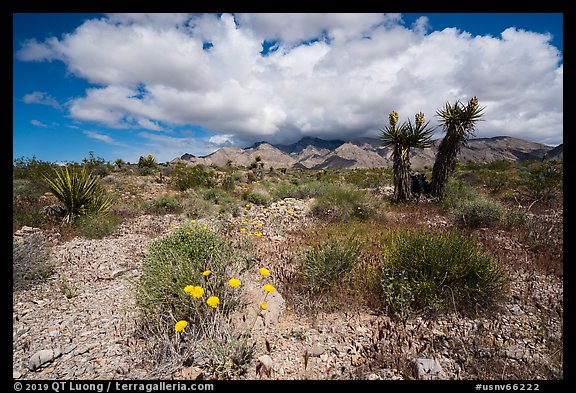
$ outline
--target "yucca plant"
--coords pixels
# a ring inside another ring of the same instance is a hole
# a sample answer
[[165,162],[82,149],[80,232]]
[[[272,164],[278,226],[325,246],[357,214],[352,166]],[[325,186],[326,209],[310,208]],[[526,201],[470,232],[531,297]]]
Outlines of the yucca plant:
[[447,103],[443,109],[437,111],[436,115],[440,120],[440,124],[447,131],[439,146],[432,172],[431,191],[432,195],[441,198],[444,196],[444,189],[449,179],[455,168],[457,161],[457,157],[461,148],[475,131],[476,123],[482,118],[485,107],[479,107],[477,98],[473,97],[466,106],[458,101],[453,105]]
[[76,217],[83,213],[105,213],[111,208],[111,201],[102,188],[100,188],[95,177],[84,167],[79,171],[76,167],[64,167],[63,169],[55,170],[55,176],[51,178],[43,176],[49,187],[51,192],[65,205],[67,212],[63,221],[69,223]]
[[429,122],[425,122],[424,114],[421,112],[415,115],[415,126],[409,121],[397,126],[398,114],[395,110],[389,113],[389,126],[385,126],[381,131],[380,138],[384,147],[394,146],[393,157],[394,195],[394,200],[400,202],[409,200],[411,196],[410,169],[410,163],[409,158],[410,148],[424,148],[430,145],[430,139],[434,130],[428,127]]
[[148,154],[146,157],[140,156],[139,158],[138,167],[141,168],[155,168],[157,165],[156,159],[154,158],[152,154]]

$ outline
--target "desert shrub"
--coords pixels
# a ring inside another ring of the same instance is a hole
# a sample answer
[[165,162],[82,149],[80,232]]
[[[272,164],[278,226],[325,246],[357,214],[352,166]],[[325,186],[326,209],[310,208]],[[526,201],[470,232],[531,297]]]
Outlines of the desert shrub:
[[527,215],[525,210],[522,209],[518,210],[510,209],[505,212],[504,216],[504,220],[506,227],[511,228],[516,228],[524,226],[527,222]]
[[103,188],[99,186],[97,178],[87,171],[85,167],[80,170],[75,167],[67,167],[55,171],[55,175],[52,177],[45,176],[44,178],[48,185],[51,191],[65,207],[67,211],[64,222],[72,222],[78,215],[85,213],[105,213],[111,208],[111,200],[106,194]]
[[33,233],[22,238],[13,240],[13,287],[16,289],[24,289],[29,287],[46,279],[54,273],[54,265],[50,258],[50,251],[47,243],[41,233]]
[[439,312],[456,311],[464,313],[487,308],[498,300],[503,291],[507,279],[503,268],[495,262],[494,258],[481,250],[479,246],[465,236],[453,232],[435,233],[418,230],[419,231],[398,232],[386,258],[381,265],[381,295],[385,305],[386,312],[404,319],[417,311],[434,314]]
[[467,201],[471,201],[476,199],[478,195],[478,191],[463,181],[452,177],[450,177],[445,187],[444,192],[444,196],[441,201],[442,205],[445,210],[449,211],[459,206],[462,202]]
[[144,211],[149,214],[164,214],[177,213],[181,211],[181,207],[178,199],[173,197],[163,196],[144,203]]
[[541,202],[547,204],[561,198],[563,189],[563,166],[553,161],[551,162],[545,162],[533,163],[528,166],[527,170],[523,172],[520,182],[523,187],[523,196],[530,202]]
[[251,191],[253,192],[248,192],[244,194],[243,193],[243,198],[247,201],[256,205],[267,206],[271,203],[271,198],[268,193],[267,193],[263,191]]
[[222,187],[225,191],[229,192],[233,192],[235,188],[235,177],[233,173],[227,173],[222,182]]
[[208,187],[212,187],[214,182],[213,177],[213,172],[208,170],[202,165],[188,166],[185,164],[178,164],[171,173],[170,178],[171,183],[177,190],[183,191],[191,188]]
[[316,246],[305,253],[302,260],[300,269],[305,288],[312,292],[322,292],[342,283],[346,276],[353,268],[359,260],[358,254],[359,244],[353,241],[343,242],[333,241],[327,244]]
[[39,160],[38,161],[34,155],[32,158],[20,157],[13,160],[13,179],[27,179],[37,184],[35,185],[43,185],[46,187],[40,179],[41,179],[45,176],[51,175],[58,166],[55,164]]
[[467,200],[460,203],[452,209],[452,212],[460,224],[468,228],[476,228],[492,226],[500,221],[505,212],[504,208],[497,202],[480,197],[474,200]]
[[213,202],[213,204],[218,206],[218,213],[225,213],[233,211],[237,206],[237,200],[225,191],[221,189],[213,188],[209,188],[202,192],[203,197],[205,200]]
[[[237,297],[227,284],[235,265],[233,250],[229,248],[225,240],[207,228],[193,224],[180,227],[173,232],[161,238],[151,242],[148,247],[148,251],[142,266],[142,274],[137,285],[137,304],[144,316],[170,315],[177,320],[186,320],[192,323],[209,320],[207,313],[214,311],[207,307],[198,307],[200,315],[192,309],[190,301],[191,295],[183,290],[189,285],[202,286],[206,292],[203,299],[207,298],[208,294],[219,297],[221,304],[219,309],[226,313],[232,310],[238,303]],[[207,270],[211,272],[208,277],[202,274]]]
[[88,214],[80,217],[74,222],[74,226],[78,233],[89,239],[100,239],[110,235],[118,228],[122,220],[121,216],[111,213],[97,213],[95,214]]
[[357,218],[361,220],[366,219],[374,215],[376,202],[370,194],[364,191],[358,190],[346,186],[329,185],[321,195],[317,197],[311,208],[311,213],[313,216],[329,220],[344,220],[352,218]]
[[280,200],[286,198],[296,198],[298,194],[297,193],[298,188],[296,185],[287,183],[278,183],[275,187],[271,189],[270,193],[273,200]]

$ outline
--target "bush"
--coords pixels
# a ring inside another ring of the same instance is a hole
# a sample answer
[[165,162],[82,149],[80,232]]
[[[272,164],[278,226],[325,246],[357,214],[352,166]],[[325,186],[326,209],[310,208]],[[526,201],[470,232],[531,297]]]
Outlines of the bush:
[[204,166],[198,165],[191,167],[181,163],[175,167],[170,176],[170,181],[173,186],[180,191],[184,191],[190,188],[207,187],[212,187],[214,182],[213,179],[213,172],[206,170]]
[[503,270],[493,259],[469,239],[456,233],[431,233],[423,231],[412,231],[410,232],[398,232],[386,261],[381,264],[381,295],[385,303],[386,311],[400,318],[406,318],[412,313],[419,310],[431,314],[450,311],[470,312],[479,309],[486,309],[496,301],[502,293],[507,279]]
[[64,167],[63,169],[55,171],[55,177],[51,178],[45,176],[44,178],[53,194],[63,203],[67,211],[64,222],[72,222],[74,218],[84,213],[105,213],[111,208],[111,201],[103,189],[99,186],[95,177],[84,168],[79,171],[76,167]]
[[459,206],[462,202],[467,201],[471,201],[476,199],[478,195],[478,191],[471,186],[467,184],[463,181],[451,177],[448,181],[444,190],[444,196],[441,201],[443,208],[448,211]]
[[[191,309],[190,294],[183,291],[187,285],[202,286],[207,290],[204,299],[209,295],[219,296],[221,303],[220,309],[226,314],[235,307],[238,301],[235,294],[226,283],[230,273],[234,267],[234,254],[225,241],[210,230],[196,225],[181,226],[176,231],[150,243],[148,247],[148,252],[142,266],[142,274],[137,285],[137,303],[144,316],[152,317],[162,315],[170,315],[177,320],[186,320],[192,323],[199,322],[198,314]],[[202,316],[211,311],[209,307],[199,307]],[[206,278],[202,273],[208,269],[212,273]],[[199,318],[204,321],[212,318]]]
[[268,194],[263,192],[254,191],[243,195],[243,199],[247,200],[247,201],[256,205],[267,206],[271,203],[271,198]]
[[317,198],[311,209],[311,213],[313,216],[330,220],[344,220],[352,218],[356,218],[362,220],[367,219],[375,213],[375,201],[372,200],[371,195],[366,192],[353,189],[349,187],[331,185],[326,188],[326,191]]
[[329,289],[341,283],[359,260],[358,255],[359,244],[352,241],[344,243],[333,241],[326,245],[317,246],[310,250],[305,254],[301,263],[301,272],[305,287],[312,292],[321,292]]
[[181,207],[179,202],[176,198],[163,196],[150,201],[145,202],[144,207],[145,212],[149,214],[162,214],[177,213],[181,211]]
[[19,239],[13,240],[13,287],[16,289],[25,289],[48,278],[54,271],[54,265],[50,258],[49,248],[41,233],[34,233]]
[[104,214],[100,213],[101,214],[89,214],[79,217],[74,224],[77,231],[83,236],[89,239],[100,239],[110,235],[116,230],[122,221],[121,217],[115,214],[108,213]]
[[456,206],[452,211],[459,223],[465,227],[470,228],[474,228],[487,227],[495,224],[499,222],[504,213],[504,208],[499,203],[481,198],[469,201],[465,201]]

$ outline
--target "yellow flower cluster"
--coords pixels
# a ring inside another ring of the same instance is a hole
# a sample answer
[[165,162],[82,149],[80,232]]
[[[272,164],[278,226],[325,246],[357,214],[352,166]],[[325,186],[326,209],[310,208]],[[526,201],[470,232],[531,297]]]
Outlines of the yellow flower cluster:
[[230,287],[235,288],[233,287],[238,287],[241,283],[241,281],[239,279],[233,278],[231,279],[230,279],[228,283]]

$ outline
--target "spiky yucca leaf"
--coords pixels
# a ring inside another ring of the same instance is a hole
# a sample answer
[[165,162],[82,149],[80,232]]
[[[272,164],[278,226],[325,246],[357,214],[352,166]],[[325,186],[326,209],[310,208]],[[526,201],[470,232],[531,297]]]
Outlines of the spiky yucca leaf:
[[102,189],[98,185],[97,178],[93,176],[84,167],[80,172],[75,168],[64,167],[62,170],[55,170],[55,175],[52,179],[44,175],[44,179],[47,183],[51,192],[66,206],[67,213],[63,221],[70,222],[84,211],[105,213],[111,208],[111,202]]

